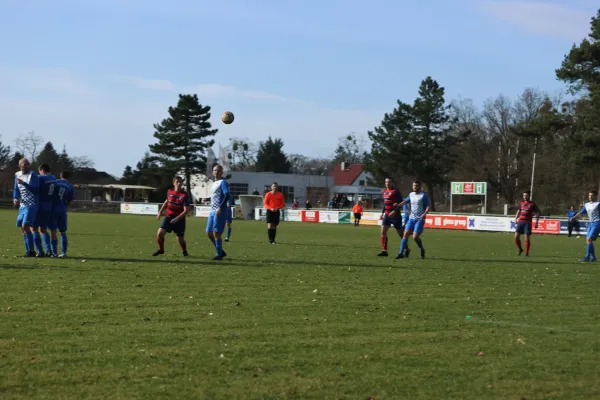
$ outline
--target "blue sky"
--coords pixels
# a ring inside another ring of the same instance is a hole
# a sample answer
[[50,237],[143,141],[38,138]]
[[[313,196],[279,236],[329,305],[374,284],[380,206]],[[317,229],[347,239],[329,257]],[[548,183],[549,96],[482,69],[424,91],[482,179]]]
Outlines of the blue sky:
[[[331,156],[338,138],[352,132],[362,135],[380,123],[384,113],[392,110],[397,100],[412,102],[422,79],[430,75],[446,88],[448,100],[458,97],[472,98],[478,104],[501,93],[514,98],[528,86],[555,93],[565,87],[553,75],[571,45],[588,35],[590,18],[597,13],[598,2],[584,0],[532,2],[441,0],[304,1],[274,0],[233,1],[149,0],[0,0],[0,133],[4,142],[12,145],[18,134],[32,130],[59,148],[65,143],[71,154],[93,158],[97,168],[119,176],[126,164],[135,165],[154,140],[152,125],[166,116],[167,108],[177,102],[177,93],[197,93],[202,103],[213,107],[213,123],[219,130],[216,140],[226,146],[230,137],[244,137],[256,142],[270,135],[283,138],[286,152],[317,156]],[[234,112],[237,121],[228,127],[220,123],[219,115],[226,110]]]

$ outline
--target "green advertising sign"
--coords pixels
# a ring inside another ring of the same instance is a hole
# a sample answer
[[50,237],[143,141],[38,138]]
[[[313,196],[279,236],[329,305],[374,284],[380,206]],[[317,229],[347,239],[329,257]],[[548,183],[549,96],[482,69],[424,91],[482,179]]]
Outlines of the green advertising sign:
[[487,192],[487,182],[451,182],[451,194],[456,195],[485,195]]

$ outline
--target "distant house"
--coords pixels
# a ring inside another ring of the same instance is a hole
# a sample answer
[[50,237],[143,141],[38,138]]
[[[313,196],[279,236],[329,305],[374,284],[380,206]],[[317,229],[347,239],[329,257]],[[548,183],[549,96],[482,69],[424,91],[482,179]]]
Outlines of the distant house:
[[378,198],[381,194],[381,188],[368,186],[368,181],[373,177],[364,168],[364,164],[348,164],[343,162],[336,165],[334,169],[329,174],[334,178],[335,192],[341,194],[345,194],[350,200],[355,201],[359,199],[370,198]]

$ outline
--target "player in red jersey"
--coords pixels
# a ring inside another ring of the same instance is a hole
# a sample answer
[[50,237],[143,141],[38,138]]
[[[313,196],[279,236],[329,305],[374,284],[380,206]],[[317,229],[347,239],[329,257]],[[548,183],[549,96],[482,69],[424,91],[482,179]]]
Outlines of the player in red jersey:
[[525,233],[526,239],[526,256],[529,255],[532,231],[533,216],[536,215],[535,228],[538,228],[540,214],[540,210],[534,202],[530,200],[531,192],[528,190],[523,193],[523,200],[520,204],[520,207],[515,216],[516,229],[515,236],[515,243],[519,251],[519,255],[521,255],[523,251],[520,236]]
[[[382,220],[381,233],[381,242],[382,250],[377,256],[384,257],[388,256],[388,229],[393,225],[400,238],[402,238],[404,231],[402,223],[402,218],[400,215],[392,216],[390,215],[403,200],[403,198],[400,192],[395,186],[391,178],[385,178],[385,188],[382,192],[383,202],[383,207],[380,219]],[[410,253],[410,249],[407,248],[403,256],[408,257]]]
[[188,256],[186,241],[184,239],[186,224],[186,217],[190,209],[190,203],[188,194],[183,190],[183,179],[179,176],[175,176],[173,180],[174,189],[168,189],[167,198],[160,209],[157,215],[157,219],[160,219],[162,213],[166,208],[165,217],[157,233],[157,241],[159,248],[152,256],[156,256],[164,254],[164,239],[166,233],[174,232],[177,236],[177,240],[181,248],[183,256]]

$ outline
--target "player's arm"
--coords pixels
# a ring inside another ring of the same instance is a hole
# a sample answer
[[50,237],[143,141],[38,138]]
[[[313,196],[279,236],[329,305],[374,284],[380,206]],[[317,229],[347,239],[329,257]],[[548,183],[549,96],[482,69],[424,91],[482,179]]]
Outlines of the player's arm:
[[570,219],[572,221],[580,216],[586,215],[587,213],[587,209],[586,211],[585,205],[581,210]]
[[221,215],[221,210],[225,207],[226,207],[231,195],[230,193],[228,184],[226,180],[222,180],[220,188],[223,196],[222,197],[221,201],[217,209],[216,210],[216,215]]
[[271,210],[271,194],[270,192],[269,192],[265,194],[263,201],[263,205],[265,209],[270,210]]
[[15,177],[13,193],[13,201],[14,205],[18,205],[21,197],[19,186],[16,176]]
[[160,218],[163,212],[167,206],[168,202],[168,199],[163,202],[163,203],[157,214],[157,219],[161,219]]
[[541,213],[541,211],[537,205],[537,204],[535,205],[534,214],[536,218],[535,221],[535,228],[537,229],[539,225],[539,221]]
[[187,195],[187,193],[183,201],[183,209],[182,213],[172,220],[172,222],[176,222],[180,220],[185,218],[191,209],[189,199]]
[[277,196],[277,203],[275,209],[276,207],[277,211],[285,208],[285,199],[282,193],[280,192],[279,191],[279,196]]
[[423,198],[423,202],[425,207],[425,209],[421,218],[422,219],[424,220],[431,209],[431,204],[430,202],[427,194],[424,194]]
[[32,174],[29,183],[25,182],[26,181],[21,181],[22,185],[30,191],[35,194],[37,194],[39,190],[39,178],[37,174]]
[[515,221],[517,221],[520,215],[521,210],[520,207],[519,208],[515,216]]

